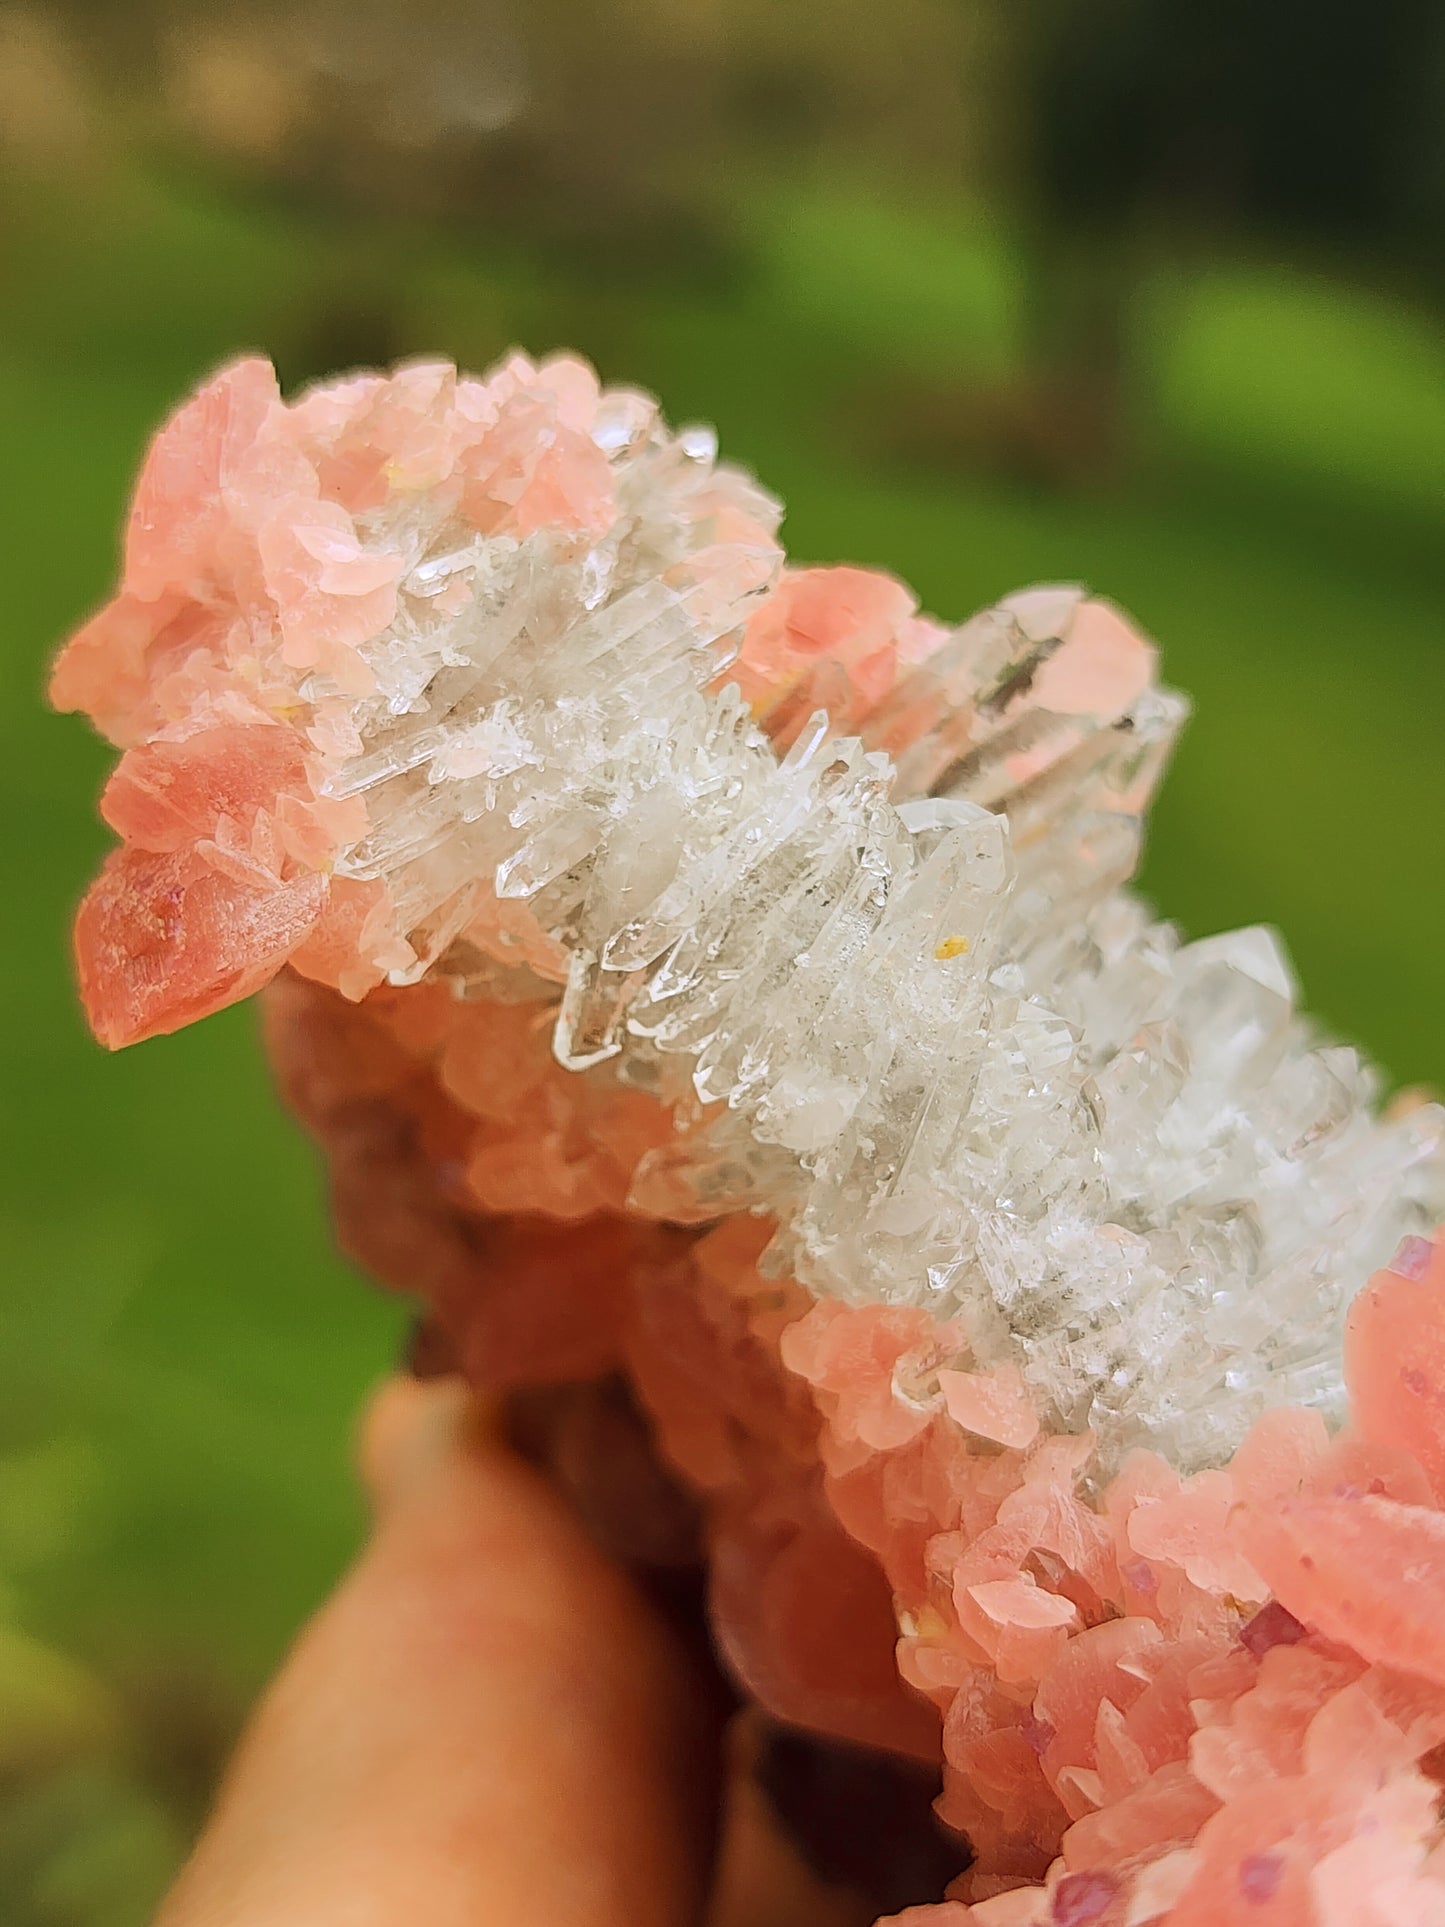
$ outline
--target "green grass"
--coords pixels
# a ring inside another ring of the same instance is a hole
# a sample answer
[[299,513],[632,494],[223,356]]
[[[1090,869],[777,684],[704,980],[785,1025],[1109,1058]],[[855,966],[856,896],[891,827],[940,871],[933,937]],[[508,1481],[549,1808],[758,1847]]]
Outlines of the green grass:
[[[44,713],[43,666],[58,639],[107,589],[129,477],[154,421],[207,366],[242,347],[272,345],[288,378],[312,372],[325,342],[375,338],[480,362],[517,337],[540,349],[571,338],[615,375],[657,386],[675,416],[702,416],[789,501],[788,542],[798,557],[876,562],[909,578],[938,612],[953,616],[1029,578],[1084,578],[1127,604],[1162,641],[1167,673],[1198,705],[1156,818],[1145,883],[1162,909],[1196,933],[1263,918],[1282,927],[1321,1021],[1368,1046],[1398,1078],[1445,1081],[1442,755],[1445,393],[1439,346],[1413,318],[1294,278],[1223,266],[1159,301],[1154,350],[1166,462],[1133,491],[1087,501],[1014,489],[978,476],[879,467],[858,404],[883,375],[994,378],[1008,370],[1018,297],[1007,241],[973,216],[893,205],[835,182],[758,194],[751,275],[724,292],[589,284],[517,255],[232,203],[194,182],[124,172],[81,190],[35,192],[0,228],[0,461],[5,610],[0,662],[0,860],[9,936],[0,953],[5,1144],[0,1174],[0,1592],[10,1618],[137,1707],[147,1681],[168,1675],[211,1682],[222,1731],[347,1556],[361,1525],[346,1463],[350,1414],[396,1349],[402,1309],[362,1289],[330,1249],[317,1167],[274,1103],[245,1009],[112,1060],[88,1041],[73,1005],[66,946],[68,912],[105,844],[92,807],[107,758],[77,722]],[[176,1823],[112,1763],[44,1781],[39,1818],[0,1829],[0,1885],[65,1813],[78,1861],[30,1883],[6,1915],[20,1923],[119,1920],[84,1897],[125,1875],[138,1895],[173,1853]]]

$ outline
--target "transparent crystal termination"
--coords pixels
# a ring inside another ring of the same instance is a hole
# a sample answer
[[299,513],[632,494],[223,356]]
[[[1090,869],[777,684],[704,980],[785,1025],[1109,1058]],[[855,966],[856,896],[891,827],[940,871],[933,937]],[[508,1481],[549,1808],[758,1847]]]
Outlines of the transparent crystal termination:
[[[914,672],[936,695],[936,722],[904,751],[904,767],[941,794],[893,804],[901,773],[870,742],[924,695],[906,681],[860,737],[834,738],[824,709],[804,721],[781,762],[732,686],[698,689],[721,661],[720,627],[749,583],[709,584],[698,615],[669,597],[663,623],[639,589],[572,625],[535,623],[548,645],[515,662],[500,649],[457,701],[427,683],[406,713],[333,781],[338,795],[379,787],[368,841],[338,858],[337,873],[393,879],[421,845],[444,872],[431,894],[490,883],[501,903],[522,900],[570,960],[554,1048],[577,1071],[614,1059],[617,1075],[679,1106],[691,1127],[639,1168],[632,1201],[648,1215],[703,1222],[748,1207],[780,1219],[772,1262],[821,1293],[920,1305],[959,1322],[981,1363],[1017,1362],[1054,1423],[1098,1431],[1104,1463],[1146,1438],[1184,1469],[1223,1460],[1267,1404],[1298,1403],[1341,1416],[1340,1334],[1350,1293],[1404,1235],[1426,1229],[1445,1211],[1442,1117],[1434,1109],[1376,1124],[1373,1081],[1350,1050],[1321,1048],[1294,1014],[1290,972],[1270,932],[1252,929],[1186,946],[1117,887],[1136,861],[1138,814],[1183,712],[1178,699],[1144,686],[1123,714],[1080,712],[1111,646],[1138,675],[1117,617],[1071,590],[1031,591],[961,627]],[[1049,666],[1072,707],[1050,710]]]
[[[627,395],[595,432],[615,437],[622,516],[601,539],[570,555],[544,529],[524,540],[480,536],[451,518],[378,528],[388,549],[406,544],[396,621],[362,650],[376,686],[346,717],[360,747],[323,785],[327,797],[366,800],[368,833],[336,854],[335,876],[384,883],[395,927],[413,953],[387,971],[390,982],[418,981],[478,919],[490,930],[494,963],[527,962],[552,975],[559,961],[546,939],[561,941],[584,880],[638,785],[636,774],[667,752],[666,730],[674,723],[705,738],[710,730],[695,692],[730,661],[749,600],[775,581],[781,558],[769,538],[777,510],[758,490],[747,505],[759,518],[735,540],[696,544],[696,527],[716,506],[688,501],[714,481],[711,441],[696,431],[677,440],[648,436],[654,422]],[[507,917],[504,906],[545,894],[544,947]],[[700,792],[695,833],[705,838],[711,818]],[[465,976],[462,958],[452,953],[444,968]],[[747,486],[729,478],[734,510]]]
[[[279,722],[304,756],[310,802],[239,840],[234,809],[206,845],[207,874],[254,892],[266,876],[301,907],[261,962],[345,952],[342,990],[444,977],[460,996],[529,998],[557,984],[556,1056],[582,1075],[617,1077],[676,1108],[677,1139],[638,1166],[631,1203],[646,1216],[701,1223],[746,1208],[778,1220],[770,1263],[825,1296],[919,1306],[956,1325],[980,1364],[1017,1364],[1051,1425],[1098,1432],[1103,1464],[1148,1441],[1184,1470],[1224,1461],[1265,1407],[1295,1403],[1342,1415],[1341,1330],[1350,1292],[1399,1242],[1445,1215],[1445,1116],[1433,1106],[1377,1123],[1374,1080],[1351,1051],[1322,1047],[1296,1013],[1288,965],[1263,929],[1183,945],[1128,893],[1142,814],[1185,707],[1153,684],[1153,652],[1110,607],[1067,587],[1030,590],[950,630],[900,604],[882,651],[859,615],[828,657],[810,657],[809,578],[850,572],[780,573],[776,504],[716,455],[705,430],[670,434],[648,397],[599,389],[581,364],[514,362],[482,384],[429,368],[313,392],[288,411],[251,376],[232,390],[216,476],[163,468],[131,525],[137,554],[194,491],[273,498],[283,462],[292,494],[254,536],[272,626],[233,614],[253,592],[228,532],[160,635],[169,677],[138,675],[133,700],[102,717],[128,751],[106,797],[122,835],[157,802],[180,808],[153,761],[236,719],[238,681],[272,742]],[[57,696],[101,715],[87,667],[129,638],[124,596],[61,664]],[[362,406],[389,459],[359,484],[343,428]],[[152,568],[151,600],[181,593],[165,554]],[[149,886],[170,901],[195,879],[166,869]],[[224,629],[196,647],[195,599]]]
[[[1185,947],[1118,890],[1097,849],[1012,851],[1006,820],[963,795],[890,804],[890,766],[854,739],[830,740],[822,712],[778,764],[728,692],[705,700],[689,693],[660,728],[655,714],[584,786],[590,802],[548,840],[596,839],[565,877],[542,882],[532,897],[546,927],[573,947],[555,1041],[560,1061],[580,1070],[614,1057],[629,1082],[717,1110],[639,1167],[632,1200],[650,1216],[707,1220],[746,1205],[781,1219],[773,1261],[821,1293],[925,1306],[960,1323],[981,1362],[1017,1361],[1055,1423],[1096,1428],[1107,1458],[1145,1436],[1185,1468],[1225,1458],[1267,1402],[1307,1403],[1338,1416],[1340,1329],[1353,1281],[1445,1206],[1438,1113],[1375,1124],[1370,1081],[1351,1051],[1320,1049],[1293,1014],[1290,975],[1269,932],[1247,931]],[[503,859],[498,887],[517,891],[518,863]]]

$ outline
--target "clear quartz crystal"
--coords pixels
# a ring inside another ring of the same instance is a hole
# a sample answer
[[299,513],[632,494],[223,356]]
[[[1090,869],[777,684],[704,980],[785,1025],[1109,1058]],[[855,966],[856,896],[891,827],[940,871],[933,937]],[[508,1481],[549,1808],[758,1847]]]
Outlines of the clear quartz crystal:
[[[697,1222],[748,1207],[778,1220],[773,1259],[822,1294],[919,1306],[953,1319],[980,1362],[1016,1361],[1055,1424],[1098,1429],[1106,1458],[1147,1440],[1188,1468],[1224,1460],[1265,1405],[1296,1401],[1340,1413],[1340,1328],[1350,1292],[1406,1236],[1445,1214],[1445,1118],[1434,1106],[1378,1122],[1373,1081],[1350,1051],[1322,1047],[1295,1013],[1293,979],[1272,933],[1250,929],[1184,946],[1128,892],[1145,804],[1185,712],[1179,698],[1147,686],[1092,714],[1078,664],[1111,664],[1109,618],[1072,588],[1031,590],[965,623],[901,679],[852,740],[831,737],[826,715],[798,719],[781,761],[732,686],[718,687],[753,602],[776,578],[776,551],[725,540],[688,505],[718,477],[708,436],[668,438],[646,398],[618,391],[596,422],[626,512],[608,537],[580,555],[548,536],[481,537],[443,509],[369,534],[409,557],[394,624],[368,648],[377,689],[350,710],[360,750],[333,780],[333,794],[366,798],[370,829],[337,863],[340,875],[384,880],[411,939],[394,981],[440,974],[476,995],[545,966],[515,951],[521,914],[557,958],[556,1056],[579,1072],[598,1065],[677,1104],[677,1140],[638,1166],[634,1202],[654,1215]],[[777,508],[734,476],[728,484],[767,528]]]

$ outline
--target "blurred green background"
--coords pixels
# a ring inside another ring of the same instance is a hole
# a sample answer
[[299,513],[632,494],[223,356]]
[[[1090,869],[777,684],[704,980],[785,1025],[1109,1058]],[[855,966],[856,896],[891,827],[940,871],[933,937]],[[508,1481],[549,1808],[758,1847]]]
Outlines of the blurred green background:
[[1151,0],[820,0],[296,0],[284,7],[0,3],[0,7],[0,463],[5,596],[0,624],[5,1148],[0,1176],[0,1919],[16,1927],[123,1927],[142,1920],[191,1832],[243,1707],[354,1546],[361,1523],[346,1464],[352,1411],[398,1348],[405,1309],[364,1289],[330,1250],[316,1165],[272,1101],[246,1009],[112,1060],[88,1041],[72,1002],[65,925],[105,843],[93,812],[106,752],[41,702],[46,658],[109,584],[130,475],[158,417],[222,356],[264,347],[291,385],[339,366],[426,351],[481,367],[511,343],[578,346],[609,375],[659,389],[674,418],[702,417],[786,499],[793,556],[887,565],[950,618],[1032,578],[1081,578],[1125,603],[1162,642],[1168,675],[1198,706],[1156,816],[1145,887],[1191,933],[1264,918],[1282,927],[1321,1022],[1369,1046],[1393,1081],[1444,1082],[1445,734],[1445,13],[1435,5]]

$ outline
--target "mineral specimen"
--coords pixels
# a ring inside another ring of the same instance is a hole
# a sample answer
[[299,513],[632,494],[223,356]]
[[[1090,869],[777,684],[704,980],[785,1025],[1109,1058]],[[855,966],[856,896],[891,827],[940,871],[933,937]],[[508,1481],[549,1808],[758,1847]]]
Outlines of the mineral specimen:
[[[383,1280],[422,1296],[476,1383],[513,1389],[626,1375],[662,1459],[702,1503],[716,1640],[744,1688],[783,1720],[944,1762],[943,1814],[975,1856],[953,1899],[914,1918],[944,1924],[1445,1921],[1438,1801],[1445,1749],[1445,1342],[1445,1115],[1426,1105],[1378,1120],[1372,1074],[1296,1017],[1289,966],[1264,929],[1183,944],[1129,893],[1142,815],[1185,707],[1154,684],[1154,651],[1113,608],[1069,586],[1029,589],[953,629],[923,616],[901,583],[859,568],[785,569],[775,502],[636,390],[603,389],[580,361],[511,359],[482,381],[427,363],[313,389],[288,406],[262,361],[225,369],[159,435],[136,491],[120,595],[73,639],[55,671],[55,701],[85,711],[124,751],[101,804],[121,840],[76,923],[81,987],[97,1033],[112,1046],[171,1029],[262,987],[283,1091],[328,1152],[342,1240]],[[648,1537],[624,1462],[590,1466],[598,1516]]]

